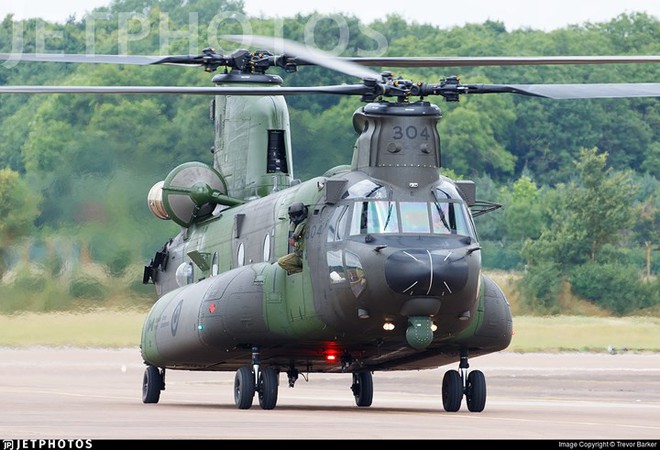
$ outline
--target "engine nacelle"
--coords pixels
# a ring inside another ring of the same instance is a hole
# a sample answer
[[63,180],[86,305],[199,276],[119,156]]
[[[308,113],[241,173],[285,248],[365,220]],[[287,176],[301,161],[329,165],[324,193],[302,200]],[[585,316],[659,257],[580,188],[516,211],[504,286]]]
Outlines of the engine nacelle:
[[164,220],[169,220],[170,218],[164,206],[163,201],[163,193],[162,189],[165,181],[159,181],[151,188],[148,194],[148,206],[153,215],[158,218]]
[[223,177],[213,168],[203,163],[197,162],[188,162],[181,165],[172,170],[166,179],[155,184],[150,190],[148,196],[148,205],[150,210],[157,218],[165,220],[170,219],[186,229],[198,220],[203,220],[212,215],[217,205],[229,207],[243,203],[243,201],[226,196],[227,187]]

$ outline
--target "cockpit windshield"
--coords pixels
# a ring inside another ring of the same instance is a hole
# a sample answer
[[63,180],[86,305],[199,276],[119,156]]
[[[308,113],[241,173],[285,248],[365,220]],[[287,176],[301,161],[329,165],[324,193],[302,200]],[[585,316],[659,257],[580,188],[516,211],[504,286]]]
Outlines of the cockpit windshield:
[[469,212],[463,203],[450,199],[442,199],[434,202],[417,202],[373,201],[358,201],[354,202],[350,233],[354,235],[365,234],[411,233],[418,234],[451,234],[475,237],[474,231],[468,218]]

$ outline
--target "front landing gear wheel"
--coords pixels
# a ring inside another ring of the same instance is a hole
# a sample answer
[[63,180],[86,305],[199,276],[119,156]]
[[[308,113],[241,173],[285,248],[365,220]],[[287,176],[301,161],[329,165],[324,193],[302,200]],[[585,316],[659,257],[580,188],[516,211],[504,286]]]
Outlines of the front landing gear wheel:
[[457,412],[460,408],[463,395],[463,386],[461,377],[458,371],[454,370],[448,370],[444,376],[442,386],[442,396],[444,409],[449,412]]
[[484,374],[480,370],[470,371],[467,380],[465,396],[468,408],[470,412],[482,412],[485,406],[486,400],[486,383]]
[[148,365],[145,370],[143,378],[142,393],[142,399],[143,403],[158,403],[161,391],[164,390],[164,371],[162,371],[157,367]]
[[252,405],[255,392],[255,386],[254,375],[251,368],[245,366],[238,369],[235,376],[234,391],[234,399],[236,406],[240,409],[249,409]]
[[371,406],[373,398],[373,380],[372,373],[368,371],[353,372],[353,383],[351,387],[357,407],[367,407]]
[[278,374],[276,370],[269,367],[260,372],[259,377],[259,386],[258,391],[259,399],[259,403],[262,409],[266,410],[270,410],[275,408],[277,402],[278,392]]

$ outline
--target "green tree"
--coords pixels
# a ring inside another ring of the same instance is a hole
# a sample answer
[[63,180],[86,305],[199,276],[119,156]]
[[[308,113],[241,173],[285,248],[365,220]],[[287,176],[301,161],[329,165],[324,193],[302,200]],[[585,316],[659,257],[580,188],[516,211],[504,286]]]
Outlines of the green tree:
[[640,178],[640,199],[636,207],[635,215],[636,219],[633,228],[634,235],[632,240],[635,244],[644,247],[645,271],[647,279],[651,276],[653,264],[652,256],[653,254],[652,249],[657,248],[660,241],[660,181],[656,178],[649,175],[646,175]]
[[523,284],[529,292],[536,292],[538,297],[545,296],[544,302],[547,307],[547,278],[540,286],[538,274],[542,272],[548,273],[548,264],[561,270],[556,272],[555,284],[559,285],[574,268],[588,262],[592,264],[599,263],[599,255],[605,246],[617,246],[623,242],[633,223],[636,186],[632,181],[631,173],[618,172],[606,167],[608,153],[598,153],[597,149],[580,149],[580,159],[575,162],[576,179],[566,185],[558,186],[556,197],[548,197],[547,204],[552,215],[551,224],[540,236],[537,240],[527,240],[523,249],[523,255],[528,263],[528,272],[523,280]]
[[571,211],[571,225],[575,228],[585,228],[588,232],[586,238],[589,248],[589,260],[596,261],[600,249],[607,244],[619,244],[632,224],[634,217],[633,201],[638,187],[633,182],[631,172],[615,172],[610,168],[606,168],[608,153],[598,154],[597,149],[593,149],[581,149],[580,154],[581,159],[576,163],[580,183],[571,186],[567,206]]
[[439,130],[442,147],[442,165],[472,177],[486,173],[490,174],[511,175],[514,171],[516,159],[498,140],[499,135],[515,121],[516,116],[510,103],[511,99],[501,96],[487,98],[472,98],[446,114],[439,124]]
[[21,238],[28,236],[34,229],[34,222],[39,214],[40,198],[21,177],[18,173],[8,168],[0,169],[0,276],[5,271],[5,258],[10,247]]
[[528,238],[537,239],[540,235],[544,225],[544,204],[542,201],[542,192],[528,175],[523,175],[517,180],[513,184],[511,188],[502,188],[501,197],[503,205],[504,225],[504,234],[508,241],[516,241],[521,242]]
[[551,203],[552,222],[550,228],[541,234],[538,240],[529,243],[527,257],[531,260],[538,259],[531,255],[536,253],[544,256],[539,259],[549,258],[558,263],[569,266],[597,260],[599,251],[605,244],[619,244],[633,222],[633,201],[636,189],[629,172],[616,172],[606,167],[607,153],[598,153],[597,149],[581,149],[580,158],[575,164],[577,179],[568,184],[558,186],[558,199]]

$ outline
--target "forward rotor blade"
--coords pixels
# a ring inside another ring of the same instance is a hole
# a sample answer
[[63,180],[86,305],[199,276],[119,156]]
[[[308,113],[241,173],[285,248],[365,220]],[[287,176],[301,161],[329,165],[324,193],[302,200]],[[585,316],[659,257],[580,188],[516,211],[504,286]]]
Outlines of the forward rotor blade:
[[462,85],[467,90],[463,93],[474,94],[503,93],[509,93],[555,99],[577,99],[610,98],[653,97],[660,97],[660,83],[605,83],[603,84],[536,84],[492,85]]
[[335,85],[312,87],[188,87],[166,86],[0,86],[0,94],[107,94],[175,94],[198,95],[282,95],[321,94],[350,95],[360,95],[372,92],[372,89],[360,84],[354,85]]
[[553,56],[549,57],[372,57],[339,58],[364,66],[409,68],[420,67],[439,67],[490,66],[538,65],[585,64],[611,64],[634,63],[660,63],[660,56]]
[[[338,85],[303,87],[223,87],[133,86],[0,86],[0,94],[108,94],[172,94],[195,95],[293,95],[316,94],[351,95],[367,95],[378,96],[381,91],[377,86],[368,86],[361,84]],[[431,88],[422,95],[430,95],[465,94],[478,94],[507,93],[555,99],[625,98],[640,97],[660,97],[660,83],[607,83],[603,84],[517,84],[509,85],[489,84],[457,85],[450,87],[439,85]]]
[[225,35],[221,38],[229,41],[241,43],[242,45],[255,46],[277,53],[284,53],[288,57],[294,57],[297,64],[302,65],[315,65],[327,68],[342,73],[362,79],[371,79],[380,80],[382,76],[378,73],[370,70],[345,58],[339,58],[334,56],[289,40],[271,37],[247,35]]

